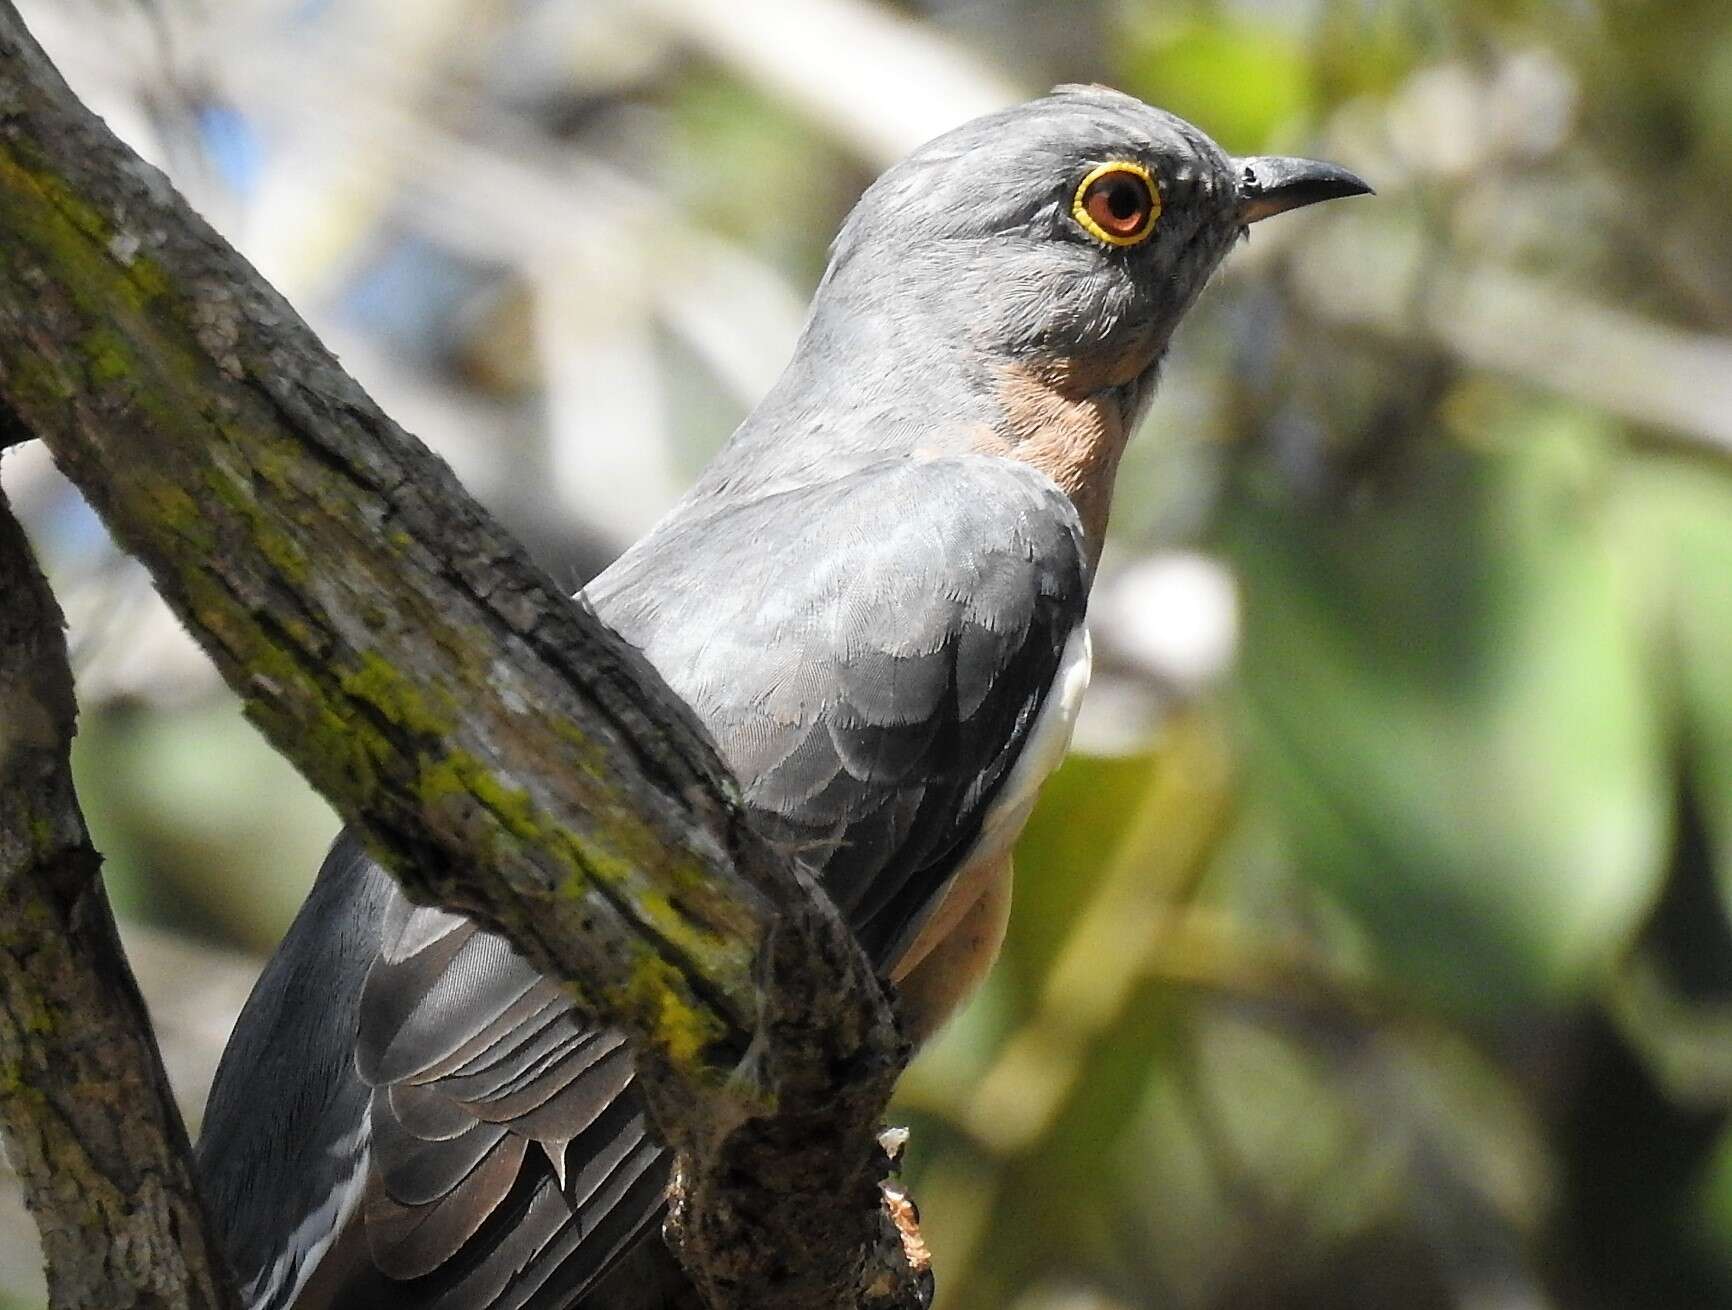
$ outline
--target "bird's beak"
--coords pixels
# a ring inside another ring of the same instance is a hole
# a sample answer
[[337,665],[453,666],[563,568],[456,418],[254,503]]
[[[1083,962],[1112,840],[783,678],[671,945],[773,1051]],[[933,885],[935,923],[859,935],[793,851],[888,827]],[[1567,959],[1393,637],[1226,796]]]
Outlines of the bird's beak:
[[1286,211],[1327,200],[1372,193],[1372,188],[1356,175],[1334,164],[1302,158],[1268,156],[1239,159],[1239,219],[1243,226]]

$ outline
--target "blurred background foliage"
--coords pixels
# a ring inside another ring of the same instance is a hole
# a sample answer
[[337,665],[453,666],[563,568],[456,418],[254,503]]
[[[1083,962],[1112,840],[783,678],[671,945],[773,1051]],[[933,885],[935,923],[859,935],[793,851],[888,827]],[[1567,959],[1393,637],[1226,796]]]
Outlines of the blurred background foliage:
[[[1732,203],[1732,10],[1721,0],[1008,0],[33,0],[21,6],[76,87],[256,260],[377,394],[574,586],[655,518],[776,374],[840,217],[877,169],[951,123],[1065,80],[1106,81],[1192,118],[1232,149],[1318,153],[1364,172],[1381,195],[1260,227],[1181,332],[1154,413],[1127,460],[1093,614],[1100,668],[1075,755],[1051,784],[1018,854],[1018,904],[1005,957],[981,996],[907,1075],[899,1111],[915,1129],[908,1160],[948,1310],[1324,1307],[1732,1307]],[[5,476],[69,605],[83,691],[82,788],[177,1077],[194,1115],[237,1002],[303,893],[336,822],[254,735],[142,579],[36,451],[20,452]],[[0,1218],[0,1302],[36,1304],[34,1247],[15,1206]]]

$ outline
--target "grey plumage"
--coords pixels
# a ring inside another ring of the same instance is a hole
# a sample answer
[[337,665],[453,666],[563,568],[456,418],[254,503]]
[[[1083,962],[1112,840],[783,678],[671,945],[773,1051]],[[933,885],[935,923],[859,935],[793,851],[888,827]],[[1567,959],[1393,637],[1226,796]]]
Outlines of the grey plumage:
[[1080,529],[1070,503],[1040,475],[1008,461],[972,455],[879,461],[831,481],[775,492],[708,513],[676,515],[585,592],[602,618],[649,657],[710,728],[761,824],[812,863],[880,968],[888,963],[891,945],[927,903],[955,853],[968,842],[1040,705],[1069,634],[1082,619],[1086,588]]
[[[967,125],[927,146],[872,185],[841,232],[796,355],[780,381],[676,509],[585,591],[584,600],[657,668],[711,731],[760,826],[809,862],[887,978],[969,861],[1026,745],[1053,711],[1048,698],[1082,622],[1098,533],[1052,461],[1074,458],[1090,479],[1110,481],[1117,454],[1083,447],[1120,441],[1143,406],[1171,330],[1240,232],[1246,173],[1192,126],[1114,92],[1078,87]],[[657,1218],[669,1165],[644,1127],[622,1038],[590,1027],[500,939],[453,914],[410,907],[349,836],[342,838],[243,1015],[214,1086],[199,1155],[230,1253],[256,1304],[555,1309],[572,1305]],[[1129,158],[1159,177],[1161,216],[1153,238],[1128,250],[1102,245],[1072,215],[1079,177],[1098,163]],[[1071,403],[1085,421],[1048,450],[1032,414],[1072,423]]]
[[256,985],[222,1059],[198,1145],[198,1163],[214,1219],[249,1298],[263,1296],[262,1304],[282,1304],[269,1296],[272,1283],[293,1289],[317,1235],[298,1244],[291,1240],[305,1221],[326,1212],[332,1224],[341,1216],[331,1204],[352,1176],[365,1171],[367,1091],[353,1070],[361,988],[377,955],[385,909],[398,894],[389,879],[347,833],[334,846],[296,920]]
[[[994,364],[1130,348],[1146,352],[1152,370],[1172,331],[1237,237],[1235,166],[1206,136],[1185,121],[1104,87],[1072,87],[957,127],[884,173],[867,189],[839,233],[795,356],[769,393],[682,503],[682,510],[720,494],[792,483],[912,449],[968,451],[973,428],[1000,424],[1006,416],[988,373]],[[1155,239],[1134,250],[1104,250],[1068,217],[1077,179],[1089,165],[1118,157],[1148,160],[1162,179],[1163,211]],[[1137,387],[1128,408],[1139,411],[1148,389]]]

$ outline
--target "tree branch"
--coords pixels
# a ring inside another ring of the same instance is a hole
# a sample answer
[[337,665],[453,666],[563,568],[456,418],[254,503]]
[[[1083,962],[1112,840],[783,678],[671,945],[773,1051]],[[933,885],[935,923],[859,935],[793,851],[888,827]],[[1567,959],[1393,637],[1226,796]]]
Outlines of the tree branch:
[[[713,1306],[858,1305],[886,1268],[868,1253],[893,1237],[877,1201],[883,1160],[873,1133],[906,1054],[885,996],[844,923],[807,874],[772,850],[746,821],[735,786],[696,720],[641,658],[551,584],[433,456],[382,414],[270,287],[73,97],[6,1],[0,6],[0,405],[43,441],[205,647],[265,735],[355,824],[413,897],[470,913],[505,934],[539,968],[566,981],[582,1006],[635,1037],[642,1084],[664,1140],[681,1153],[683,1262]],[[879,1305],[916,1305],[915,1282],[904,1266]]]
[[57,1308],[118,1306],[222,1308],[239,1305],[210,1236],[193,1175],[185,1129],[174,1102],[144,1005],[124,958],[71,780],[69,754],[76,712],[60,611],[0,493],[0,799],[0,1126],[42,1238],[51,1302]]

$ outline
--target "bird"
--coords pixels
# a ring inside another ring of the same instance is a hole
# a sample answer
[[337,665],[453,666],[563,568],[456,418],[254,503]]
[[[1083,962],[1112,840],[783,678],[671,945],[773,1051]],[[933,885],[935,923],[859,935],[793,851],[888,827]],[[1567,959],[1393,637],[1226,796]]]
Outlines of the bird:
[[[1150,402],[1172,334],[1222,260],[1255,222],[1304,205],[1371,192],[1351,171],[1312,159],[1230,156],[1193,124],[1108,87],[1069,86],[949,130],[882,173],[840,227],[790,363],[677,505],[580,593],[580,602],[643,654],[698,716],[739,781],[754,824],[813,869],[891,993],[909,1040],[923,1043],[972,991],[997,955],[1011,906],[1011,850],[1044,780],[1066,752],[1092,663],[1085,606],[1102,547],[1120,455]],[[625,1036],[588,1020],[498,935],[459,914],[410,903],[351,831],[340,835],[236,1023],[209,1097],[196,1156],[215,1224],[253,1310],[413,1307],[435,1310],[557,1310],[594,1305],[605,1276],[658,1231],[671,1164],[644,1117]]]

